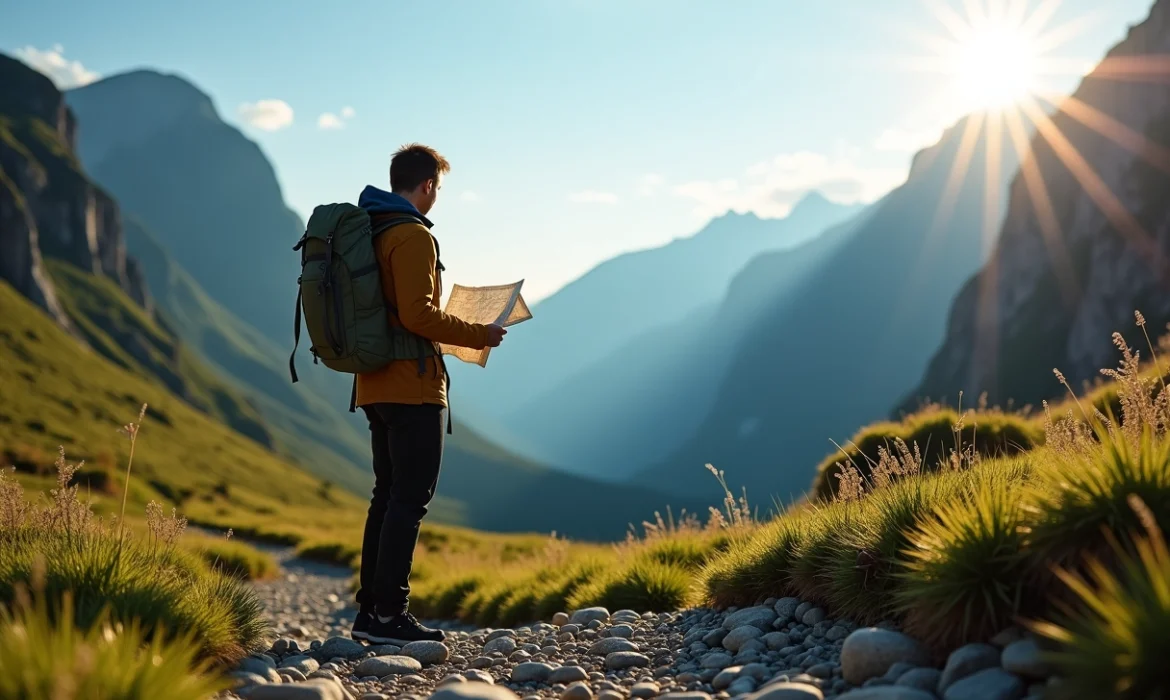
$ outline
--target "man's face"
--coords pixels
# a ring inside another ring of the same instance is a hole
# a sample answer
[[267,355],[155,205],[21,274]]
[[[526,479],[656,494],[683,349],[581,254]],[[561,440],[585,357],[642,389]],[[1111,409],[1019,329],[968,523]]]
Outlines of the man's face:
[[419,200],[419,209],[422,214],[427,214],[433,207],[436,201],[439,189],[441,188],[441,174],[435,178],[426,181],[420,186],[422,190]]

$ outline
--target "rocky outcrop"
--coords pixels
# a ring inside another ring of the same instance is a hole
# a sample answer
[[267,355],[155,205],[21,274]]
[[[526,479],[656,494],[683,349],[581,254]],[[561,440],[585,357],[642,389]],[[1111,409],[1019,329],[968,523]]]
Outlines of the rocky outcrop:
[[991,260],[963,288],[952,307],[945,341],[906,407],[924,397],[953,399],[960,390],[973,397],[986,392],[991,403],[1033,403],[1063,392],[1051,370],[1058,367],[1077,388],[1118,359],[1110,337],[1117,330],[1142,349],[1146,344],[1134,322],[1134,310],[1142,310],[1150,325],[1151,335],[1162,331],[1170,317],[1170,85],[1156,68],[1170,61],[1170,0],[1158,0],[1147,19],[1130,31],[1049,120],[1039,119],[1030,157],[1013,182],[1007,216]]
[[0,252],[0,279],[8,282],[21,294],[42,308],[60,323],[64,324],[66,319],[43,267],[38,244],[38,234],[35,222],[28,211],[23,198],[0,165]]
[[[138,272],[131,272],[132,264],[128,263],[118,204],[89,180],[78,163],[74,150],[77,131],[76,122],[63,97],[49,79],[16,60],[0,55],[0,168],[4,173],[4,217],[0,234],[5,240],[4,278],[52,312],[48,282],[31,251],[37,249],[45,255],[65,260],[85,271],[110,277],[125,291],[148,308],[147,290]],[[8,252],[26,250],[30,252],[9,257]]]

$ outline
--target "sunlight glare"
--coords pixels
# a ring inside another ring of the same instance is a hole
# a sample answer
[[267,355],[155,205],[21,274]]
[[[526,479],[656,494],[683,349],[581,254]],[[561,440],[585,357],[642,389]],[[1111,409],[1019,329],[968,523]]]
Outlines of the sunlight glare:
[[1015,104],[1030,94],[1034,87],[1036,58],[1029,38],[1016,27],[1001,25],[981,27],[973,31],[959,48],[955,73],[958,88],[966,109],[976,110],[1001,109]]

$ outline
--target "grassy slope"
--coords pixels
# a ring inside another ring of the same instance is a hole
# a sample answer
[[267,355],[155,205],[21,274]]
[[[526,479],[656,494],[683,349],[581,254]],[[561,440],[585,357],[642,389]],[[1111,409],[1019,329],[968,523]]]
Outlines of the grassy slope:
[[[0,395],[13,398],[0,404],[0,454],[26,470],[50,462],[57,445],[63,446],[72,459],[85,459],[100,476],[92,482],[114,493],[121,478],[119,470],[128,456],[128,443],[118,432],[119,427],[135,418],[142,403],[150,404],[134,465],[140,488],[130,489],[133,506],[138,512],[149,498],[177,501],[193,521],[214,523],[222,527],[263,526],[286,532],[356,528],[364,509],[361,500],[336,488],[324,495],[319,480],[271,454],[258,443],[235,432],[186,404],[157,382],[117,366],[95,352],[86,350],[7,284],[0,284],[0,372]],[[47,485],[46,478],[27,475],[22,478],[39,489]]]

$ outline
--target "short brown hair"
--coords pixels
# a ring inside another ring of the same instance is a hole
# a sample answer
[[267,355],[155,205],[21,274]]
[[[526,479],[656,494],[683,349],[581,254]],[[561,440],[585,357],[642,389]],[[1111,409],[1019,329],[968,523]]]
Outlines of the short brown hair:
[[417,143],[410,143],[403,146],[392,155],[389,174],[391,189],[395,192],[411,192],[428,179],[434,179],[450,170],[450,163],[433,148]]

